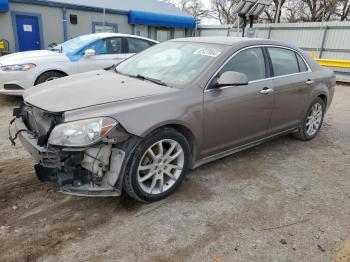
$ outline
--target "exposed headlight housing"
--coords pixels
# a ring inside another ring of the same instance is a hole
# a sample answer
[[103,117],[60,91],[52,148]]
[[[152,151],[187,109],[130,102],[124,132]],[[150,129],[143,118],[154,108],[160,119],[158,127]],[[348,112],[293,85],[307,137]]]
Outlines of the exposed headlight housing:
[[52,131],[49,138],[48,142],[50,145],[70,147],[84,147],[92,145],[99,141],[109,133],[118,123],[117,121],[111,118],[107,117],[100,118],[96,118],[83,120],[60,124],[55,127]]
[[36,65],[32,63],[27,63],[29,64],[18,64],[2,66],[1,69],[3,71],[27,71],[35,68],[36,66]]

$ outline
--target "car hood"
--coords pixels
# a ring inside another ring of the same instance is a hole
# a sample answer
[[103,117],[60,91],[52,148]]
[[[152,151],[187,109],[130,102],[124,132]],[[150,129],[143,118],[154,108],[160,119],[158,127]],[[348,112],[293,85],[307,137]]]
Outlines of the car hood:
[[25,102],[42,109],[51,112],[63,112],[98,105],[150,96],[170,93],[175,91],[175,89],[150,82],[124,76],[111,71],[100,70],[91,72],[84,73],[62,78],[29,88],[24,93],[23,97]]
[[42,60],[55,58],[60,58],[64,57],[64,54],[47,50],[35,50],[37,51],[32,51],[22,52],[11,54],[1,57],[0,58],[0,64],[5,65],[9,65],[25,63],[32,63],[37,61],[38,60]]

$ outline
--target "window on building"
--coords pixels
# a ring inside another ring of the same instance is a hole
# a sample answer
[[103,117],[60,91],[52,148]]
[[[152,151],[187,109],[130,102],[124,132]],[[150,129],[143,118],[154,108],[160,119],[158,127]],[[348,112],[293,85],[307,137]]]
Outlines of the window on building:
[[97,22],[93,22],[93,33],[114,33],[118,32],[118,25],[116,24],[109,23]]
[[279,48],[268,48],[268,49],[271,59],[275,76],[289,75],[290,74],[299,73],[299,66],[296,54],[295,52],[287,49]]
[[174,36],[174,38],[184,38],[185,36],[185,29],[175,29]]
[[163,42],[168,40],[171,39],[171,31],[166,29],[156,29],[156,40],[160,42]]
[[135,35],[144,37],[148,37],[148,26],[144,25],[135,25]]
[[249,81],[259,80],[266,78],[266,69],[264,57],[263,53],[261,48],[251,48],[241,52],[236,55],[230,60],[228,62],[221,70],[218,75],[220,75],[228,71],[232,71],[242,73],[247,75]]
[[70,23],[74,25],[78,24],[78,16],[74,14],[70,14]]
[[128,53],[138,53],[148,48],[153,45],[151,42],[144,40],[136,38],[127,38]]

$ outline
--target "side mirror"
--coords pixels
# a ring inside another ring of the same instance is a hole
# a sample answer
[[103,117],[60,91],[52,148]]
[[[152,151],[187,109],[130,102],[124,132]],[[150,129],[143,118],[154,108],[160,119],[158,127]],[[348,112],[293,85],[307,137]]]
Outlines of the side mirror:
[[95,56],[96,53],[95,50],[91,49],[87,49],[84,53],[85,58],[86,57],[90,57]]
[[248,85],[248,78],[245,74],[237,72],[232,71],[228,71],[224,73],[217,79],[215,85],[214,83],[214,88],[218,88],[228,86],[233,86]]

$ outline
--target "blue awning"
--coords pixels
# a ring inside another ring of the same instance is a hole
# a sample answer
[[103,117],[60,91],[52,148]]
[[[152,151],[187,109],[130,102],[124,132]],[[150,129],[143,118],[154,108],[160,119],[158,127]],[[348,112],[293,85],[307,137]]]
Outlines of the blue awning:
[[10,9],[9,8],[8,0],[0,0],[0,12],[6,12]]
[[129,24],[138,24],[155,26],[159,26],[179,28],[194,28],[196,27],[196,23],[194,18],[189,16],[180,16],[170,15],[140,11],[131,10],[129,13]]

